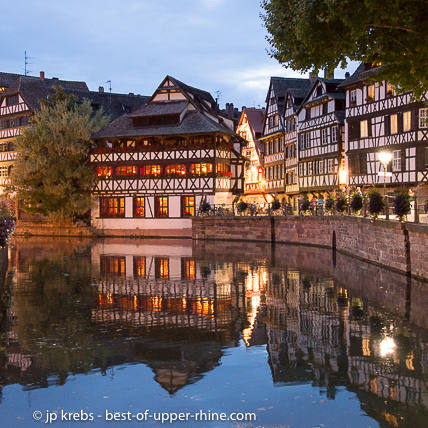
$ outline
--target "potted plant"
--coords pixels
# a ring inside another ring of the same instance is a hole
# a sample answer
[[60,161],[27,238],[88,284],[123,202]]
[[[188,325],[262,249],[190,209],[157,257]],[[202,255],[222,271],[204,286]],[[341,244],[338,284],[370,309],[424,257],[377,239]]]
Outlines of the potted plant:
[[281,208],[281,204],[278,200],[274,200],[271,204],[271,209],[272,211],[276,211],[280,209]]
[[411,210],[411,197],[406,189],[402,189],[395,191],[396,195],[393,201],[393,213],[399,218],[400,222],[403,222],[408,214],[410,214]]
[[329,214],[332,214],[335,203],[335,200],[333,195],[329,193],[326,199],[324,207],[326,212]]
[[337,212],[342,213],[343,213],[347,210],[348,206],[348,198],[346,194],[342,191],[340,191],[336,196],[336,206]]
[[238,213],[243,214],[248,208],[248,203],[247,203],[244,201],[240,201],[237,205],[237,209]]
[[384,201],[382,196],[379,192],[376,187],[373,186],[369,191],[368,193],[369,199],[368,210],[371,215],[372,215],[376,220],[378,216],[384,209]]
[[354,192],[353,192],[351,197],[350,206],[352,210],[355,215],[358,215],[359,213],[363,207],[363,197],[361,193],[356,191]]
[[303,214],[305,214],[310,211],[311,207],[311,203],[310,202],[307,194],[304,194],[302,197],[301,203],[300,205],[300,209]]

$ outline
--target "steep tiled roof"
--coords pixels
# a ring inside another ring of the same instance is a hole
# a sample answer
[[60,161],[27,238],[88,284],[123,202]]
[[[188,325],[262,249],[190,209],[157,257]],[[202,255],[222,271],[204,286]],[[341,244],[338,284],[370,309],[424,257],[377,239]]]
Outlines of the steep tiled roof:
[[180,114],[188,104],[188,102],[183,100],[178,101],[173,101],[151,102],[139,108],[131,114],[129,114],[129,117],[136,117],[149,116],[163,114]]
[[247,118],[249,124],[255,133],[261,133],[263,130],[263,124],[265,111],[264,109],[250,108],[245,108],[245,111]]
[[379,69],[376,67],[367,69],[367,65],[363,63],[361,63],[357,68],[353,74],[342,82],[338,87],[345,88],[348,86],[356,84],[363,81],[364,80],[369,76],[372,74],[376,73]]
[[128,115],[123,115],[93,135],[92,138],[132,137],[143,136],[183,135],[188,134],[196,134],[214,132],[220,132],[235,135],[233,131],[226,127],[212,120],[208,117],[198,111],[193,110],[186,113],[181,123],[174,125],[161,126],[141,127],[133,127],[132,118]]

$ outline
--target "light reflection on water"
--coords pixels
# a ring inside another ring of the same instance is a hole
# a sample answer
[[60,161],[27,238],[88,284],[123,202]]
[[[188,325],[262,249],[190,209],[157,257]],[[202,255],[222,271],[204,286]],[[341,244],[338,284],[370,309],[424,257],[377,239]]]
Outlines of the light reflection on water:
[[[105,412],[187,412],[193,415],[215,413],[256,413],[257,421],[226,422],[190,421],[174,423],[184,426],[256,426],[325,427],[425,426],[427,412],[428,324],[425,313],[426,284],[327,250],[311,248],[254,244],[107,239],[90,243],[76,240],[16,239],[9,251],[9,265],[2,264],[0,319],[0,417],[2,427],[27,426],[31,423],[42,424],[51,411],[61,418],[61,411],[91,413],[95,421],[73,421],[73,426],[105,426]],[[32,421],[34,411],[41,411],[43,421]],[[135,419],[121,423],[128,426],[141,425]],[[156,424],[153,418],[143,423],[150,426]],[[67,426],[72,423],[56,420],[56,424]]]

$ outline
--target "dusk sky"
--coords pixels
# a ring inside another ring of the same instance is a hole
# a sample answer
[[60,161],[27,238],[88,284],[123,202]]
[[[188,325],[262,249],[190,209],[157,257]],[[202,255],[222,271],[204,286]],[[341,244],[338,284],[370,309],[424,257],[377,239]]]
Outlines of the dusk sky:
[[[0,71],[24,74],[25,62],[25,50],[30,58],[27,68],[32,76],[39,76],[40,71],[44,71],[47,78],[56,77],[61,79],[85,81],[94,92],[102,85],[107,92],[111,79],[112,92],[151,95],[166,75],[171,75],[187,84],[208,91],[216,98],[216,90],[221,92],[219,103],[222,108],[226,102],[234,103],[235,107],[264,107],[270,76],[293,77],[303,76],[283,67],[266,52],[269,46],[265,38],[266,33],[259,15],[262,11],[259,0],[77,0],[70,1],[54,0],[0,0],[4,18],[0,26],[0,52],[1,64]],[[343,78],[345,70],[338,70],[334,77]]]

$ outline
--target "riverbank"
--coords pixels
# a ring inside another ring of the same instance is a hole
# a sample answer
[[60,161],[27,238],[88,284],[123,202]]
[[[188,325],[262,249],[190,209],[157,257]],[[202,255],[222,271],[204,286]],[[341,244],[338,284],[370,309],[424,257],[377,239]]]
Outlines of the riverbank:
[[382,220],[376,220],[347,216],[325,216],[321,217],[291,216],[289,217],[251,218],[245,217],[223,218],[208,218],[200,217],[193,220],[192,238],[196,240],[249,241],[294,244],[330,248],[365,261],[390,268],[395,271],[428,281],[428,231],[426,226]]

